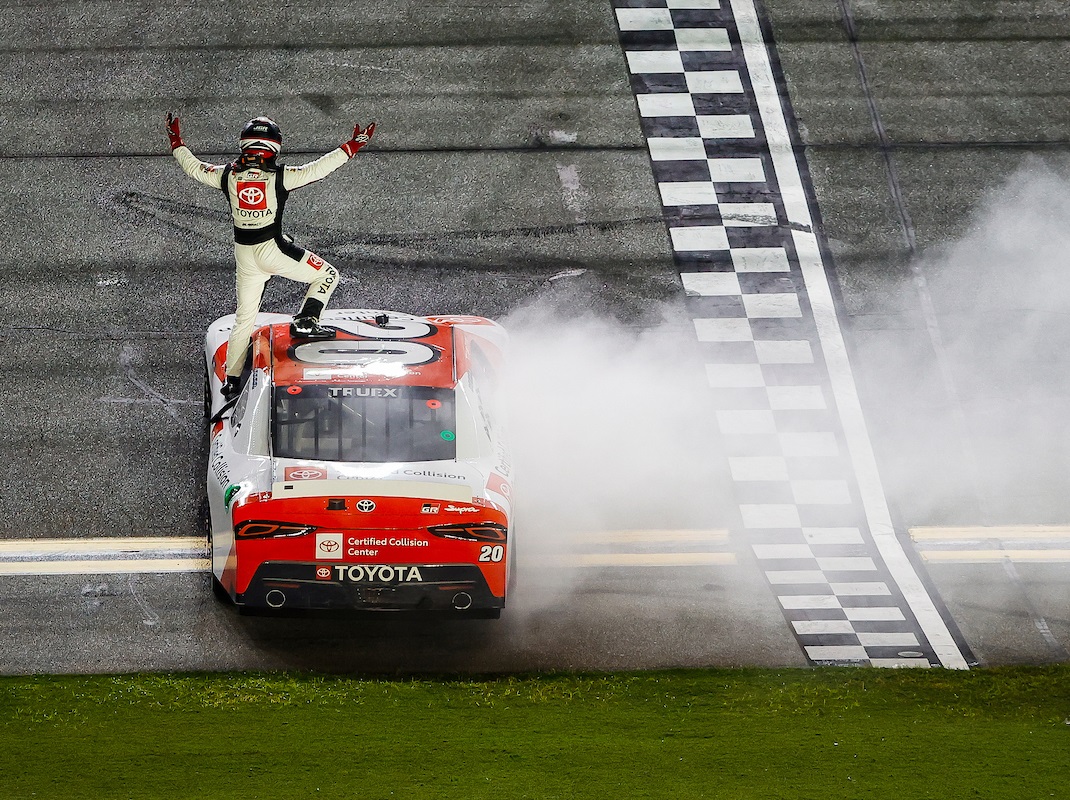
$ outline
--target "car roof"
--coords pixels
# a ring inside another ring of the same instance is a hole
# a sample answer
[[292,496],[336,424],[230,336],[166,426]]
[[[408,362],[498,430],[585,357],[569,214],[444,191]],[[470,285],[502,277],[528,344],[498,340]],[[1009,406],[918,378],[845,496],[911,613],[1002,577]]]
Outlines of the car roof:
[[268,367],[273,385],[282,386],[313,383],[410,385],[453,388],[466,370],[464,331],[454,326],[461,324],[495,324],[478,317],[415,317],[407,315],[393,315],[387,325],[376,325],[370,317],[359,319],[324,319],[323,323],[337,330],[335,339],[315,341],[291,338],[288,322],[265,326],[254,333],[254,357],[258,366]]

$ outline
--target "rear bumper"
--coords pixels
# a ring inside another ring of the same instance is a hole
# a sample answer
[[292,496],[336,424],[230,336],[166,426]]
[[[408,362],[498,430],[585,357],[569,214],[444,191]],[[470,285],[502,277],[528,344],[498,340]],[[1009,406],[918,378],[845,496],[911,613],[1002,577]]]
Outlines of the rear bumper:
[[473,565],[420,565],[340,564],[277,562],[265,562],[258,567],[246,591],[235,596],[235,604],[249,609],[278,610],[437,611],[470,616],[498,617],[506,599],[492,594],[480,569]]

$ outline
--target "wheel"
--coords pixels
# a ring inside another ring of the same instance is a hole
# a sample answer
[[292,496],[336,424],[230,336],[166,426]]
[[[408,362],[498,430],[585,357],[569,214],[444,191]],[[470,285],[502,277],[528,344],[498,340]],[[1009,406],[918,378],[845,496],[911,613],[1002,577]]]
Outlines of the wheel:
[[203,533],[206,537],[208,558],[210,563],[209,573],[212,585],[212,591],[217,600],[227,605],[233,605],[233,599],[227,591],[215,576],[214,571],[211,567],[213,556],[213,540],[209,500],[206,496],[201,502],[199,508],[199,523]]
[[208,371],[207,364],[205,364],[204,369],[203,400],[203,415],[206,420],[211,418],[211,412],[212,402],[210,384],[210,377]]

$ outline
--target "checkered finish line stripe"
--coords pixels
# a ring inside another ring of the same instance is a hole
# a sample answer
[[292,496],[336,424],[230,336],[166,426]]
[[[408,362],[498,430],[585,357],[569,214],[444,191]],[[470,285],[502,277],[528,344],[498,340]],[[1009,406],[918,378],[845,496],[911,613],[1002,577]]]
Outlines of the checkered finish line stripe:
[[966,663],[894,533],[862,416],[808,202],[813,192],[803,178],[766,41],[752,0],[614,0],[615,14],[675,258],[706,363],[719,428],[726,443],[743,530],[806,656],[814,663],[967,667]]

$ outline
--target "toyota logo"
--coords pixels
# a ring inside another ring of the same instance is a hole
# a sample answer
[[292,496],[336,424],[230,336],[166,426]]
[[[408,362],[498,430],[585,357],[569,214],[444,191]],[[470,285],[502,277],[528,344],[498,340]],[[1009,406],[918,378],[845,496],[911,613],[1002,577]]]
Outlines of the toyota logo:
[[375,503],[369,499],[362,499],[355,504],[358,511],[365,512],[373,512],[376,507]]
[[319,547],[322,551],[330,553],[335,551],[340,547],[340,543],[338,541],[330,539],[320,540]]
[[288,468],[285,472],[285,480],[304,480],[321,479],[326,476],[323,470],[315,468]]
[[316,571],[316,578],[322,580],[326,579],[330,579],[331,575],[331,571],[330,567],[318,567]]
[[261,188],[254,186],[250,186],[240,190],[239,195],[240,199],[246,203],[253,205],[261,203],[264,199],[264,193]]

